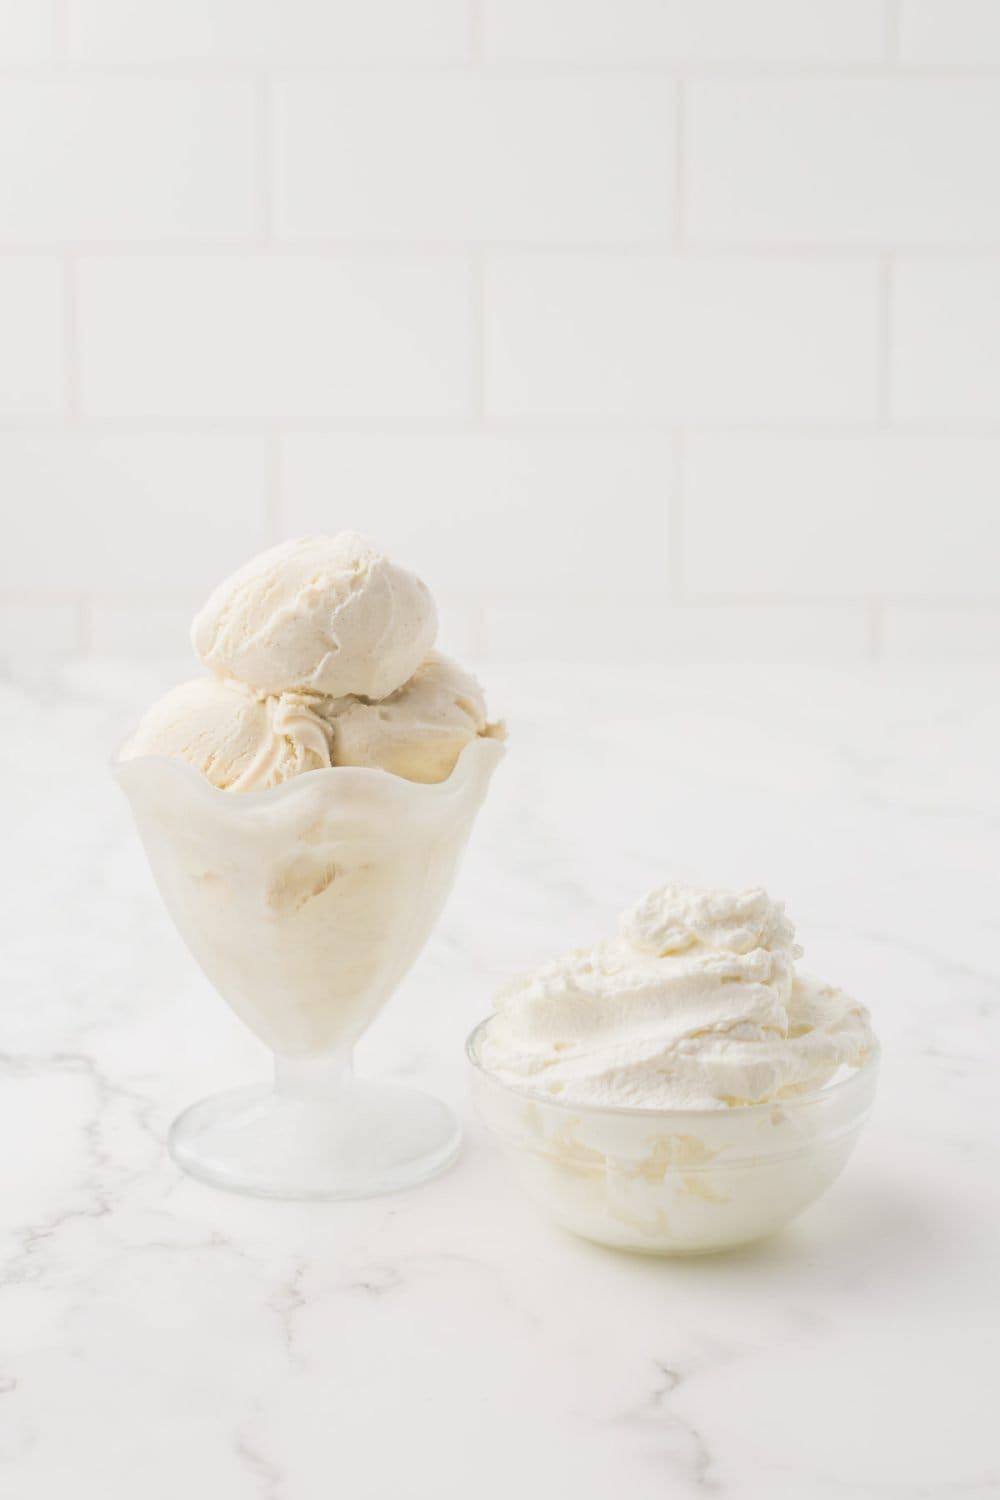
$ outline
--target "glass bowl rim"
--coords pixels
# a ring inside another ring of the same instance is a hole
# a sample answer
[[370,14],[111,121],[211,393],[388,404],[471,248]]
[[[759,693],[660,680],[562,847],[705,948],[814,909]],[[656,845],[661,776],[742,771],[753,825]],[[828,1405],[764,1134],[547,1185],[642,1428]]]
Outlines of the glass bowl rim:
[[492,1014],[479,1021],[466,1038],[465,1050],[467,1059],[476,1073],[496,1088],[524,1101],[576,1115],[581,1114],[652,1121],[678,1121],[733,1117],[750,1118],[772,1112],[775,1108],[797,1112],[808,1109],[818,1103],[847,1093],[876,1078],[881,1058],[881,1047],[876,1037],[861,1063],[844,1077],[813,1090],[786,1098],[776,1098],[758,1103],[727,1106],[718,1109],[704,1108],[665,1108],[595,1104],[561,1099],[529,1088],[507,1083],[486,1067],[478,1053],[482,1038],[496,1015]]
[[290,778],[274,787],[235,793],[231,790],[218,787],[192,765],[173,757],[160,754],[148,754],[126,757],[123,753],[134,731],[130,730],[122,739],[109,760],[109,768],[116,780],[130,773],[127,768],[148,765],[169,768],[168,774],[176,774],[210,800],[231,808],[237,806],[247,809],[274,805],[280,800],[302,795],[303,786],[316,786],[316,779],[336,775],[338,787],[347,788],[349,782],[401,786],[406,796],[414,795],[429,800],[449,795],[458,783],[467,779],[474,755],[473,748],[486,744],[496,747],[492,753],[501,756],[505,753],[505,742],[487,735],[478,735],[463,747],[449,776],[440,782],[415,782],[379,767],[339,766],[322,767]]

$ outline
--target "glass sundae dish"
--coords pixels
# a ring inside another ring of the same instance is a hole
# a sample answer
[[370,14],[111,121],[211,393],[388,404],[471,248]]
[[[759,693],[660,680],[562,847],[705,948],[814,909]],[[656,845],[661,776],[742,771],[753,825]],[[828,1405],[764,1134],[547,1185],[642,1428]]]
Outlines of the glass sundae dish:
[[613,1247],[654,1254],[696,1254],[728,1249],[771,1234],[791,1221],[831,1186],[849,1157],[872,1106],[878,1073],[878,1046],[865,1008],[842,991],[796,969],[801,949],[782,906],[759,888],[736,891],[669,885],[653,890],[623,916],[615,937],[559,957],[500,992],[493,1015],[476,1028],[468,1043],[475,1099],[482,1118],[509,1157],[529,1195],[557,1222],[581,1236]]
[[[194,623],[196,650],[219,675],[185,684],[152,708],[113,764],[114,774],[129,800],[152,870],[171,917],[211,983],[275,1056],[274,1084],[223,1093],[192,1106],[174,1124],[169,1144],[176,1161],[195,1176],[229,1189],[271,1196],[313,1198],[362,1197],[411,1185],[446,1167],[459,1149],[459,1123],[443,1104],[409,1087],[354,1078],[351,1050],[417,957],[437,919],[504,744],[502,726],[487,723],[479,684],[430,650],[434,612],[424,587],[349,534],[276,547],[221,586]],[[361,609],[365,587],[381,592]]]

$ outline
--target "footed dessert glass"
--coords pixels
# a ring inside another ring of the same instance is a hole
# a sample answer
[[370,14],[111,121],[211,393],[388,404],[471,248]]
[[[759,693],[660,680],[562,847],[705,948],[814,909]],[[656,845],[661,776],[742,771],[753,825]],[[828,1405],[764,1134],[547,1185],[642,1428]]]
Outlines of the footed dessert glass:
[[235,1191],[284,1198],[360,1198],[410,1186],[444,1169],[459,1151],[460,1125],[446,1105],[411,1088],[353,1077],[351,1050],[419,954],[436,920],[503,747],[496,739],[478,738],[465,748],[446,782],[418,784],[377,769],[341,767],[308,772],[262,793],[220,791],[189,765],[157,755],[115,760],[112,771],[128,799],[162,898],[183,939],[221,996],[275,1055],[274,1083],[215,1095],[189,1108],[173,1125],[168,1145],[177,1164],[201,1180]]

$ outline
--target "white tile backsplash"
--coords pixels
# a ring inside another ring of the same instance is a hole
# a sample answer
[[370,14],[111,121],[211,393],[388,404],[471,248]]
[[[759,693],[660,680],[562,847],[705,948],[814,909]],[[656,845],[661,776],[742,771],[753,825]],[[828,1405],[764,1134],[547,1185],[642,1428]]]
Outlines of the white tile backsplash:
[[286,525],[292,533],[335,530],[351,519],[422,574],[435,592],[546,604],[601,596],[610,602],[656,601],[664,595],[669,565],[668,523],[674,455],[670,439],[662,435],[498,434],[483,431],[449,435],[291,435],[284,440],[283,483]]
[[988,424],[1000,427],[1000,258],[999,254],[974,258],[902,260],[895,269],[891,316],[892,337],[890,381],[892,417],[900,423]]
[[720,605],[706,607],[678,605],[644,609],[638,605],[610,608],[597,598],[587,606],[571,605],[556,611],[504,602],[486,609],[483,660],[503,662],[524,660],[589,661],[605,665],[623,661],[666,665],[683,661],[776,662],[831,661],[860,662],[868,656],[868,625],[862,606]]
[[937,661],[997,661],[1000,657],[1000,604],[941,607],[922,605],[889,605],[885,614],[884,652],[888,659],[916,662]]
[[67,317],[66,279],[62,268],[53,257],[0,257],[0,422],[21,418],[52,417],[65,410],[68,384]]
[[435,75],[408,79],[361,77],[331,85],[327,77],[289,78],[277,84],[275,102],[277,229],[279,236],[329,236],[336,239],[526,242],[662,242],[672,230],[674,109],[671,86],[656,78],[520,78]]
[[776,63],[867,63],[881,58],[884,35],[882,7],[871,0],[701,0],[483,0],[486,54],[493,59],[572,62],[593,64],[654,62],[747,64]]
[[899,56],[903,62],[924,66],[965,66],[979,68],[1000,65],[1000,7],[995,0],[901,0],[899,20]]
[[23,602],[0,602],[0,668],[27,658],[43,661],[64,656],[75,651],[79,644],[80,611],[73,603]]
[[155,242],[248,236],[256,221],[253,146],[253,90],[247,80],[100,79],[5,79],[0,90],[0,244],[31,242]]
[[236,254],[165,258],[87,258],[79,267],[82,407],[90,415],[268,419],[462,416],[469,407],[471,273],[461,257],[348,256]]
[[190,643],[190,626],[193,615],[204,601],[204,593],[165,601],[155,600],[102,598],[93,602],[86,617],[87,645],[96,654],[122,660],[160,660],[175,663],[189,662],[191,677],[197,676],[201,669]]
[[[68,16],[68,43],[71,56],[80,62],[125,64],[148,63],[242,62],[268,67],[305,64],[338,66],[351,63],[452,62],[467,56],[471,29],[470,8],[474,0],[140,0],[63,0]],[[26,0],[12,0],[27,9]]]
[[1000,89],[994,81],[969,80],[799,78],[761,81],[701,80],[690,85],[688,126],[688,227],[693,243],[879,247],[910,246],[967,246],[983,241],[1000,245],[1000,173],[997,169],[997,142],[1000,138]]
[[579,254],[556,256],[491,256],[486,270],[485,369],[487,413],[496,419],[592,418],[607,421],[675,424],[865,421],[874,414],[876,367],[876,273],[873,263],[729,257],[649,256],[628,259]]
[[274,447],[264,438],[160,434],[100,434],[77,431],[16,433],[0,431],[0,492],[10,513],[5,546],[0,549],[0,593],[85,596],[105,593],[135,596],[206,591],[250,551],[272,542],[268,492]]
[[685,582],[696,597],[727,595],[789,598],[959,598],[964,594],[986,598],[995,595],[1000,544],[1000,439],[880,436],[875,438],[771,437],[693,437],[687,444],[684,483]]
[[1000,173],[1000,4],[995,0],[142,0],[0,0],[0,662],[76,652],[183,660],[189,610],[221,573],[273,538],[308,529],[359,526],[425,573],[440,599],[444,648],[489,659],[790,660],[1000,658]]
[[52,55],[55,27],[54,7],[56,0],[0,0],[0,66],[46,61]]

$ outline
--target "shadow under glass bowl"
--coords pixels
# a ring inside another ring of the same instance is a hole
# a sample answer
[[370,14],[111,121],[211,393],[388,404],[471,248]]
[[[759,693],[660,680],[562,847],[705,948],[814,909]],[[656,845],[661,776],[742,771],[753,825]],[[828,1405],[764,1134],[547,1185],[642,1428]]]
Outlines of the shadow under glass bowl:
[[409,1087],[354,1078],[351,1050],[414,962],[437,919],[503,747],[485,737],[466,746],[447,781],[431,784],[412,782],[378,769],[342,767],[310,771],[269,790],[244,794],[219,790],[191,766],[157,755],[115,759],[111,770],[126,795],[164,904],[189,949],[224,1000],[274,1054],[275,1084],[223,1093],[194,1105],[175,1122],[170,1134],[170,1152],[186,1171],[215,1185],[251,1194],[296,1198],[356,1198],[407,1187],[440,1171],[454,1159],[461,1141],[458,1120],[444,1104]]
[[879,1049],[875,1045],[862,1064],[819,1090],[780,1101],[712,1110],[636,1109],[575,1104],[502,1083],[481,1061],[482,1043],[492,1019],[488,1018],[473,1030],[467,1042],[476,1110],[505,1153],[527,1193],[552,1220],[585,1239],[624,1250],[663,1255],[713,1253],[749,1243],[782,1229],[827,1191],[845,1166],[873,1104],[879,1066]]

